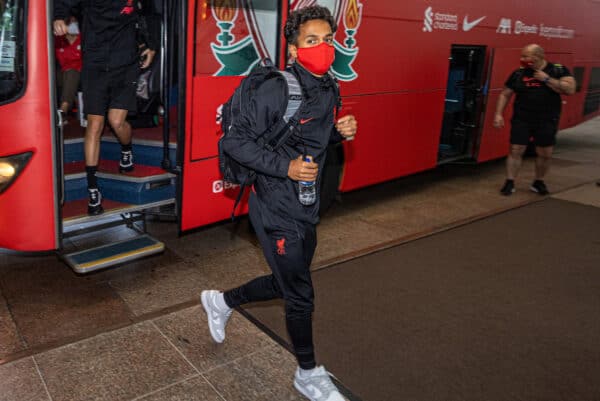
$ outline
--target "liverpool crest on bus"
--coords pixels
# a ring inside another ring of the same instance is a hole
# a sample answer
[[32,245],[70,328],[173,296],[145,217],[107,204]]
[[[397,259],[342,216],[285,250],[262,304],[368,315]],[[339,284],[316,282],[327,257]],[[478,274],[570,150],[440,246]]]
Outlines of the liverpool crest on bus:
[[[274,60],[277,52],[278,24],[278,11],[277,2],[273,1],[272,9],[268,9],[265,2],[258,3],[251,0],[211,0],[210,5],[210,12],[218,29],[213,41],[210,45],[213,56],[221,67],[212,75],[219,76],[246,75],[262,59],[267,57]],[[362,16],[362,5],[360,0],[290,0],[290,11],[316,4],[329,8],[340,29],[343,24],[344,30],[338,29],[334,43],[335,51],[335,60],[332,66],[332,71],[340,81],[351,81],[357,78],[358,74],[352,66],[359,52],[358,41],[356,37]]]

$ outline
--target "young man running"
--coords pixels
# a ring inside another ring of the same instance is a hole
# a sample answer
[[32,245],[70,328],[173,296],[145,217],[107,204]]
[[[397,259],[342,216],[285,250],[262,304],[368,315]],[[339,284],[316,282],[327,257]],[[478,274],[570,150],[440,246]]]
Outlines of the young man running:
[[[313,6],[291,12],[284,31],[289,52],[295,61],[289,69],[297,78],[303,91],[303,98],[298,129],[277,151],[271,152],[258,145],[255,139],[277,118],[282,118],[287,98],[284,78],[268,80],[259,87],[247,114],[241,115],[222,144],[224,151],[240,163],[256,171],[257,178],[249,200],[249,216],[273,274],[257,278],[242,286],[223,293],[215,290],[203,291],[200,299],[207,314],[210,332],[216,342],[224,342],[226,324],[234,308],[243,304],[280,298],[284,299],[287,328],[299,366],[294,376],[294,387],[312,401],[340,401],[344,399],[335,386],[323,366],[317,366],[313,347],[312,320],[314,293],[311,279],[310,266],[317,242],[315,225],[318,221],[319,200],[308,206],[301,204],[298,195],[298,181],[316,181],[318,189],[327,146],[330,142],[354,136],[357,129],[356,119],[350,115],[337,119],[338,94],[335,80],[327,73],[334,59],[333,35],[336,29],[335,21],[326,7]],[[306,155],[311,161],[304,161]]]

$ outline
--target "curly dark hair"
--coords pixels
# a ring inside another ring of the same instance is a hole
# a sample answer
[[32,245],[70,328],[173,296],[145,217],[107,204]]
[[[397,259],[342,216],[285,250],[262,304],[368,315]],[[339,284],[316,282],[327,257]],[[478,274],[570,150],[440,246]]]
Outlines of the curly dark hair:
[[337,30],[337,25],[328,8],[319,5],[315,5],[296,10],[290,13],[286,22],[284,30],[284,33],[287,43],[296,45],[299,33],[300,26],[308,21],[317,19],[327,21],[331,27],[333,33]]

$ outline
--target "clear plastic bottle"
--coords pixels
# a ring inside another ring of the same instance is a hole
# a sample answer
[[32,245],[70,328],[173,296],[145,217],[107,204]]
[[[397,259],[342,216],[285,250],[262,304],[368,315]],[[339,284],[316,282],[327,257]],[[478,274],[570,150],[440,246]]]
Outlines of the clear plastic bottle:
[[[309,181],[298,181],[299,188],[298,193],[300,203],[306,206],[313,205],[316,201],[316,181],[307,182]],[[305,156],[303,160],[310,163],[311,159]]]

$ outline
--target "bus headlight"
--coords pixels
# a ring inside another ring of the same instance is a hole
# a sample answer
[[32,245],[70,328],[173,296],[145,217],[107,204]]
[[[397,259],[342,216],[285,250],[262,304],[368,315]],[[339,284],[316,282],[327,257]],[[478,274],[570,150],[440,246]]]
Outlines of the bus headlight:
[[32,152],[27,152],[9,156],[0,157],[0,194],[4,192],[15,180],[23,170],[29,161],[32,155]]

